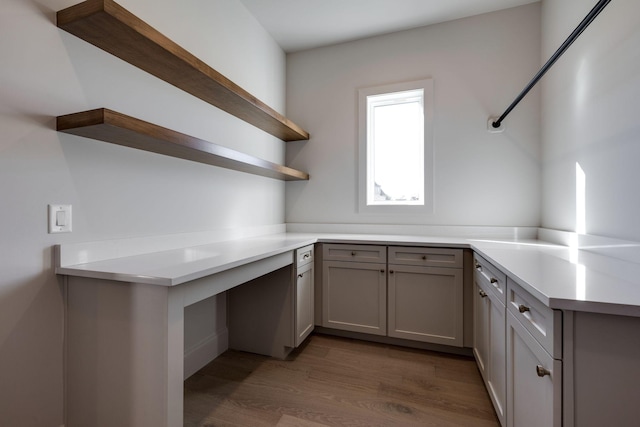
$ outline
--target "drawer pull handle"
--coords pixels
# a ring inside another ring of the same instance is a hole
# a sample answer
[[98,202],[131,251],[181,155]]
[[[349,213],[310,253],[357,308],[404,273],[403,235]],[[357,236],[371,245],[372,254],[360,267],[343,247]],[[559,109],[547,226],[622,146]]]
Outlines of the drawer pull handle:
[[482,268],[482,267],[476,260],[475,263],[475,268],[479,270],[483,269]]
[[300,275],[299,273],[297,277],[299,278],[302,278],[304,274],[305,273],[301,273]]
[[394,274],[394,270],[390,270],[389,273],[390,274]]
[[551,372],[543,367],[542,365],[537,365],[536,368],[536,372],[539,377],[543,377],[549,375],[550,377],[551,373]]
[[351,253],[352,256],[355,256],[356,254],[355,250],[354,252],[353,250]]
[[427,258],[426,254],[425,256],[424,254],[422,257],[422,260],[426,260]]
[[493,277],[490,278],[490,283],[495,284],[493,283],[498,283],[498,279],[497,279]]
[[480,289],[479,291],[479,295],[483,298],[487,297],[487,293],[484,290]]
[[519,312],[522,313],[529,312],[530,310],[530,308],[522,304],[520,304],[518,310],[519,308]]
[[310,254],[304,254],[303,257],[303,259],[306,259],[310,257]]

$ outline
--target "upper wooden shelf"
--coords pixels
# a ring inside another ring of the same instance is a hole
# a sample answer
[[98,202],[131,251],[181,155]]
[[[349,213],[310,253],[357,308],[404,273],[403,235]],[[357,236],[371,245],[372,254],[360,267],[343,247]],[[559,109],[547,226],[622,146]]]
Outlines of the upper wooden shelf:
[[62,29],[187,92],[285,141],[305,140],[310,138],[307,132],[237,85],[112,0],[88,0],[57,12],[57,26]]
[[272,178],[290,181],[297,180],[309,180],[309,174],[264,160],[221,146],[106,109],[96,109],[57,117],[57,131],[82,136],[102,141],[130,147],[161,154]]

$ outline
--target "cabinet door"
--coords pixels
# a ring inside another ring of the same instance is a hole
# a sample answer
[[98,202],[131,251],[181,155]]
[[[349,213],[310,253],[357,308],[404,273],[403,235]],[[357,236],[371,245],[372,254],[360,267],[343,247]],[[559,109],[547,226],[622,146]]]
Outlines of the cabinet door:
[[508,405],[507,412],[508,426],[519,427],[561,427],[561,389],[562,367],[561,361],[553,359],[512,314],[508,311],[507,316],[507,397]]
[[506,400],[507,392],[506,375],[507,371],[506,348],[506,308],[501,299],[495,294],[491,293],[487,298],[489,302],[489,373],[487,381],[487,388],[495,409],[497,415],[502,425],[506,425],[506,416],[507,404]]
[[487,292],[479,286],[477,280],[474,280],[474,337],[473,352],[480,372],[486,383],[488,380],[489,364],[490,322],[490,308],[491,301]]
[[386,273],[385,264],[332,261],[324,261],[322,278],[323,282],[323,319],[322,326],[330,328],[380,335],[386,335]]
[[298,269],[296,280],[296,308],[295,347],[299,346],[312,331],[314,327],[314,284],[313,263],[309,263]]
[[463,343],[463,278],[462,269],[425,267],[417,267],[402,265],[389,265],[389,336],[427,342],[461,347]]
[[475,281],[474,288],[474,355],[497,415],[502,425],[506,424],[506,348],[505,319],[506,308],[499,298],[488,289],[479,285],[479,281]]

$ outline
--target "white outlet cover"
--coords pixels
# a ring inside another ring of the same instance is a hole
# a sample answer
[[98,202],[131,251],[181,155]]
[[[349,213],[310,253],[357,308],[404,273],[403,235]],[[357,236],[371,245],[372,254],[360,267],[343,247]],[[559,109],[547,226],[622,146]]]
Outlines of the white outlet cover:
[[48,207],[48,222],[49,226],[48,231],[50,233],[63,233],[72,232],[72,205],[56,205],[50,204]]

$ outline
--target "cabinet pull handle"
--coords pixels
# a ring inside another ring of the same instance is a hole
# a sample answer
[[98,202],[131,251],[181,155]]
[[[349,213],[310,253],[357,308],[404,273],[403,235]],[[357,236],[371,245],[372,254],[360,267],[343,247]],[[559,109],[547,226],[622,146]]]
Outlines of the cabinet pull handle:
[[355,256],[356,254],[355,250],[354,252],[353,250],[351,253],[352,256]]
[[[385,271],[386,270],[382,269],[381,268],[380,273],[384,273]],[[392,274],[392,271],[391,272]]]
[[522,313],[529,312],[530,310],[530,308],[522,304],[520,304],[518,310],[519,308],[519,312]]
[[475,263],[475,268],[479,270],[483,269],[482,268],[482,267],[476,260]]
[[394,274],[394,270],[390,270],[389,272],[390,274]]
[[298,274],[298,278],[302,278],[304,274],[305,273],[300,273],[302,274]]
[[538,365],[537,364],[536,369],[537,376],[542,377],[549,375],[550,377],[551,373],[551,372],[543,367],[542,365]]
[[492,283],[493,284],[498,282],[498,280],[496,278],[492,277],[490,279],[490,283]]
[[485,291],[481,289],[479,291],[479,295],[483,298],[487,297],[487,295]]
[[425,256],[424,254],[422,257],[423,260],[426,260],[427,258],[426,254]]
[[310,257],[310,254],[304,254],[303,257],[303,259],[306,259]]

